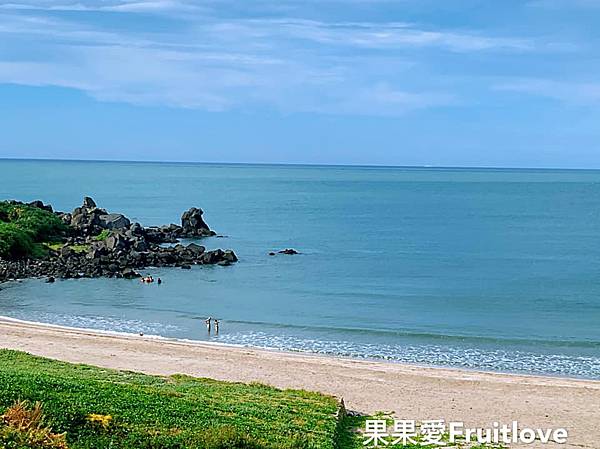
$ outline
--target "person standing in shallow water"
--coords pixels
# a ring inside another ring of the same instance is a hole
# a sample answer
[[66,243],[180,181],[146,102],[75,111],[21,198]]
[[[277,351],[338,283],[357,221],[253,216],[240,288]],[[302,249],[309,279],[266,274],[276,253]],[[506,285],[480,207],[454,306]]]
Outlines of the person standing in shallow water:
[[210,335],[211,329],[211,322],[212,318],[211,317],[207,317],[209,318],[205,320],[205,322],[207,327],[207,331]]
[[215,329],[215,334],[218,335],[219,331],[219,321],[218,319],[214,319]]

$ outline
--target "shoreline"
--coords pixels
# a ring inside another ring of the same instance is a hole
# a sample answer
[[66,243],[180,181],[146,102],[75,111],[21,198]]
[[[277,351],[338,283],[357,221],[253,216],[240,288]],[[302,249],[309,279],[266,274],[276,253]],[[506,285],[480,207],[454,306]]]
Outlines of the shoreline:
[[600,389],[600,379],[572,376],[565,376],[540,373],[525,373],[505,371],[497,371],[472,368],[423,364],[364,357],[355,357],[289,349],[282,349],[213,341],[197,340],[151,334],[140,335],[133,332],[116,331],[81,327],[76,327],[57,324],[26,320],[0,315],[0,326],[3,322],[20,324],[33,327],[49,328],[77,333],[129,339],[136,340],[143,340],[174,343],[175,344],[214,348],[231,348],[261,351],[276,354],[283,354],[291,356],[301,356],[344,360],[356,362],[390,364],[414,369],[427,370],[435,370],[488,375],[510,376],[528,378],[588,382],[597,383]]
[[196,342],[57,326],[0,317],[0,347],[24,351],[37,355],[74,363],[84,363],[102,367],[161,375],[182,374],[236,382],[259,382],[277,387],[317,391],[343,398],[349,410],[371,414],[379,411],[394,412],[400,419],[443,419],[447,421],[462,421],[469,426],[488,426],[495,421],[506,422],[517,420],[524,426],[547,428],[566,427],[570,435],[566,445],[527,445],[523,447],[595,448],[600,437],[600,406],[600,381],[593,380],[499,373],[411,365],[393,362],[360,360],[321,355],[252,348],[212,342]]

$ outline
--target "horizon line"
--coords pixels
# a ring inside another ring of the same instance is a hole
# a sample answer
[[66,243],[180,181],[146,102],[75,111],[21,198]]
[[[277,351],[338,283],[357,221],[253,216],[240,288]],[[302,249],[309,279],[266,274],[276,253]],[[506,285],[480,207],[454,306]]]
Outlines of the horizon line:
[[432,164],[420,165],[352,164],[330,163],[270,162],[235,162],[185,161],[157,160],[106,159],[89,159],[67,158],[31,158],[9,157],[0,157],[0,161],[27,161],[50,162],[79,162],[102,163],[125,163],[148,164],[156,164],[221,165],[276,166],[328,168],[326,167],[351,168],[380,168],[413,169],[447,169],[466,170],[470,169],[489,170],[541,170],[556,171],[560,170],[567,171],[600,171],[600,167],[589,168],[573,167],[512,166],[462,165],[436,165]]

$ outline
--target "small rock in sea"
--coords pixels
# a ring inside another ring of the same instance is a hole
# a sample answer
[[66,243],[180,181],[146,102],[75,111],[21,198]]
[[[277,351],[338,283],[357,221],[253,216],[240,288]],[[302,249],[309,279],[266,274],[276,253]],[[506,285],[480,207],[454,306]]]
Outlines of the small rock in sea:
[[299,254],[299,252],[294,249],[290,248],[282,250],[279,251],[280,254],[292,255]]
[[55,282],[55,278],[51,276],[46,279],[46,283],[53,283]]
[[269,252],[269,254],[268,252],[269,256],[274,256],[277,254],[274,252]]
[[186,264],[182,264],[184,265],[181,265],[181,269],[191,269],[191,266]]

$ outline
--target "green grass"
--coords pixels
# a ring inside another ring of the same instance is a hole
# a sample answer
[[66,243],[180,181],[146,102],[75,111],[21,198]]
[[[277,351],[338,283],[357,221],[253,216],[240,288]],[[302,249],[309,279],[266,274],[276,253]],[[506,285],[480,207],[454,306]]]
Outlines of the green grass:
[[[43,404],[44,424],[57,434],[65,433],[69,449],[345,449],[365,448],[362,433],[367,419],[387,419],[391,427],[391,417],[385,413],[370,417],[347,417],[338,422],[335,417],[338,407],[337,399],[329,396],[297,390],[281,390],[259,384],[229,383],[180,375],[163,377],[70,364],[33,356],[22,352],[0,349],[0,414],[19,401],[27,401],[31,405],[38,401]],[[396,449],[431,449],[438,446],[423,446],[419,445],[385,446]],[[0,420],[0,448],[32,449],[32,446],[3,446],[1,418]],[[461,445],[473,449],[490,449],[484,445]]]
[[67,229],[63,222],[54,214],[45,210],[24,204],[11,204],[5,201],[0,201],[0,257],[13,259],[27,257],[35,257],[43,255],[41,247],[38,243],[55,240],[60,237]]
[[108,229],[105,229],[102,231],[97,235],[93,238],[97,241],[102,241],[106,239],[110,234],[112,232]]
[[[89,245],[85,244],[76,244],[72,245],[68,245],[69,248],[78,253],[85,253],[89,249]],[[64,242],[53,242],[51,243],[45,243],[44,246],[51,250],[58,251],[64,246]]]
[[159,377],[58,362],[14,351],[0,350],[0,414],[18,400],[41,401],[46,423],[57,433],[65,432],[70,449],[110,448],[115,449],[182,449],[186,448],[223,449],[272,449],[300,448],[335,449],[338,433],[336,418],[337,402],[335,398],[305,391],[281,390],[257,384],[228,383],[185,376]]

